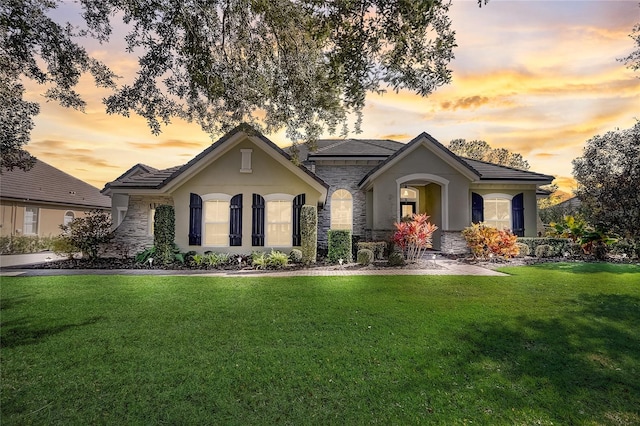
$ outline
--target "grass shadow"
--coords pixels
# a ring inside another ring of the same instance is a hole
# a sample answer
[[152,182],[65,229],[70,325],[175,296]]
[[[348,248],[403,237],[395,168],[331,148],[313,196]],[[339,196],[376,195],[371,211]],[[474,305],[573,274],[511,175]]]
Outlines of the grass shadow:
[[54,325],[50,325],[32,324],[28,321],[24,319],[17,321],[11,321],[0,323],[0,348],[10,348],[27,345],[37,344],[49,337],[63,332],[70,329],[96,324],[103,317],[92,317],[83,322],[70,324]]
[[[473,325],[455,337],[459,348],[463,348],[456,356],[456,365],[467,374],[466,380],[482,390],[483,384],[491,385],[490,391],[481,393],[488,406],[497,407],[503,413],[514,410],[522,412],[539,410],[539,415],[556,424],[579,424],[589,419],[598,418],[608,423],[640,424],[640,336],[638,325],[640,321],[640,298],[629,296],[604,295],[600,296],[580,296],[577,309],[569,310],[560,317],[543,320],[520,317],[509,323],[484,322]],[[610,419],[622,419],[621,423]]]

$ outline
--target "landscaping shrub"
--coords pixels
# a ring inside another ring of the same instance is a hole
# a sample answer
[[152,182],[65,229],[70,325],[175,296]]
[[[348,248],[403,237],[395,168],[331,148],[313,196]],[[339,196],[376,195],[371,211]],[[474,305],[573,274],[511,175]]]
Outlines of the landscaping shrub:
[[394,223],[396,230],[393,236],[393,240],[394,244],[401,248],[405,254],[407,261],[414,262],[421,258],[425,250],[432,247],[432,242],[433,234],[438,228],[435,224],[428,222],[429,216],[425,214],[413,214],[409,220],[404,220],[399,223]]
[[528,245],[524,243],[520,242],[516,242],[516,245],[518,249],[518,255],[515,257],[524,257],[529,256],[530,252],[530,249]]
[[360,249],[357,253],[357,263],[365,266],[369,265],[373,262],[374,258],[374,252],[368,249]]
[[267,266],[271,268],[277,269],[281,269],[287,266],[289,261],[289,256],[285,253],[272,249],[266,257],[267,259]]
[[18,235],[16,236],[6,236],[0,237],[0,254],[21,254],[34,253],[52,249],[54,241],[57,237],[42,237],[35,235]]
[[611,245],[611,254],[618,255],[623,255],[627,258],[632,259],[636,259],[640,258],[640,239],[625,238],[619,240],[615,242]]
[[252,253],[251,257],[251,261],[252,265],[255,269],[265,269],[270,268],[277,269],[281,269],[287,266],[289,261],[289,256],[285,253],[272,249],[269,253],[261,252],[256,252]]
[[156,208],[154,219],[154,245],[156,249],[156,261],[166,265],[172,263],[175,259],[174,252],[175,230],[175,216],[174,207],[167,205],[161,205]]
[[54,253],[60,256],[64,256],[70,260],[74,258],[75,253],[79,252],[80,250],[71,240],[71,239],[65,236],[59,236],[53,240],[52,249]]
[[568,248],[568,244],[571,243],[571,239],[560,237],[519,237],[517,240],[518,242],[526,244],[529,246],[530,253],[535,253],[536,248],[540,245],[548,245],[552,247],[552,256],[561,256]]
[[204,256],[204,263],[208,266],[212,268],[220,268],[225,266],[229,264],[230,260],[230,255],[227,253],[219,253],[207,251]]
[[303,256],[302,251],[298,249],[292,249],[289,255],[289,259],[290,259],[292,263],[296,263],[297,264],[302,262]]
[[73,219],[69,224],[60,226],[63,232],[63,236],[68,237],[73,244],[77,247],[91,260],[99,258],[99,249],[101,244],[108,243],[113,237],[111,230],[112,223],[110,213],[100,210],[92,210],[83,217]]
[[509,230],[498,230],[497,228],[489,226],[483,223],[475,223],[461,231],[464,237],[475,258],[487,259],[492,255],[502,256],[506,258],[517,256],[520,250],[516,244],[518,238]]
[[301,235],[301,241],[302,263],[307,264],[315,263],[317,256],[317,211],[315,206],[305,205],[301,207],[300,221]]
[[266,269],[268,265],[267,259],[265,253],[263,252],[254,252],[251,256],[251,260],[252,266],[256,269]]
[[546,244],[542,244],[538,246],[537,246],[535,250],[535,253],[536,257],[541,258],[545,258],[552,257],[553,255],[553,249],[551,245]]
[[405,263],[405,259],[404,254],[400,251],[397,250],[393,251],[389,254],[388,263],[391,266],[403,266]]
[[375,259],[380,260],[384,258],[384,254],[387,247],[387,242],[383,241],[377,242],[358,242],[357,247],[358,251],[364,249],[371,250],[374,254]]
[[352,261],[352,249],[351,245],[352,241],[351,236],[351,231],[347,230],[328,230],[328,261],[332,263],[338,263],[341,258],[343,262],[348,263]]

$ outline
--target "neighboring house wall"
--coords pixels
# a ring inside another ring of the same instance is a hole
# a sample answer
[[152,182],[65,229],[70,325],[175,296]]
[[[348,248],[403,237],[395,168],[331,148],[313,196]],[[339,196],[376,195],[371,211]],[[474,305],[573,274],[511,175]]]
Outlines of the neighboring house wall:
[[[51,206],[53,205],[34,202],[16,202],[5,200],[0,201],[0,213],[1,219],[0,236],[36,235],[41,237],[50,236],[56,236],[61,234],[60,225],[65,224],[65,215],[69,218],[75,218],[84,217],[87,210],[62,206]],[[27,217],[36,221],[29,224],[24,224]],[[35,217],[29,213],[27,216],[27,209],[36,213]]]
[[[252,246],[252,195],[256,193],[266,198],[272,194],[286,194],[292,198],[300,194],[306,194],[306,204],[317,206],[321,194],[302,180],[267,153],[247,139],[236,145],[210,165],[192,176],[187,183],[176,189],[172,194],[176,209],[176,242],[181,249],[202,252],[209,250],[224,251],[232,253],[246,253],[255,250],[269,250],[269,246]],[[213,247],[189,245],[189,206],[191,192],[203,197],[209,194],[224,194],[231,196],[242,194],[243,205],[242,212],[242,245],[234,247]],[[242,172],[242,150],[251,150],[251,172]],[[279,250],[286,251],[292,248],[291,244],[287,246],[277,246]]]

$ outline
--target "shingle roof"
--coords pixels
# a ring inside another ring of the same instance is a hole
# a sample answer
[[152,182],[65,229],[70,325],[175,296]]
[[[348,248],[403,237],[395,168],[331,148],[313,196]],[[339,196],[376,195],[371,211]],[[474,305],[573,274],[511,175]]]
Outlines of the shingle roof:
[[[396,141],[384,139],[321,139],[316,142],[317,149],[311,153],[305,144],[301,144],[297,146],[298,152],[298,157],[300,161],[306,161],[312,158],[339,157],[347,157],[351,156],[366,157],[386,157],[391,155],[405,144]],[[291,147],[285,149],[290,152]]]
[[480,174],[480,180],[514,180],[525,181],[530,180],[534,181],[547,180],[554,180],[553,176],[543,174],[529,171],[521,170],[509,167],[462,157],[458,157],[463,161],[468,164]]
[[24,200],[55,203],[88,208],[106,208],[111,206],[110,198],[100,193],[99,189],[56,168],[40,160],[36,160],[35,165],[27,172],[20,169],[4,170],[0,177],[0,198],[7,199]]

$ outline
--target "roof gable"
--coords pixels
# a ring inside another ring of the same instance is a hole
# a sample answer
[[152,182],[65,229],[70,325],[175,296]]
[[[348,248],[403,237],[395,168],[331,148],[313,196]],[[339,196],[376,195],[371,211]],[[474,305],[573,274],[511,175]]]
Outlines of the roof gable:
[[471,180],[479,178],[480,174],[470,165],[464,161],[426,132],[423,132],[411,141],[403,146],[392,155],[369,172],[359,183],[360,187],[365,187],[374,179],[407,156],[420,146],[424,147],[465,176]]
[[147,173],[141,173],[131,176],[124,174],[124,178],[108,183],[102,192],[109,192],[116,188],[141,189],[151,190],[168,191],[183,183],[240,143],[248,138],[281,164],[298,176],[318,189],[325,198],[329,186],[321,179],[306,168],[293,164],[291,156],[253,128],[246,124],[241,124],[200,153],[186,164],[162,170],[155,169]]
[[106,208],[111,206],[111,200],[106,196],[100,193],[99,189],[52,166],[37,158],[35,165],[28,172],[20,169],[4,170],[0,178],[2,182],[0,186],[0,198],[8,199],[25,200],[61,204],[86,208]]

